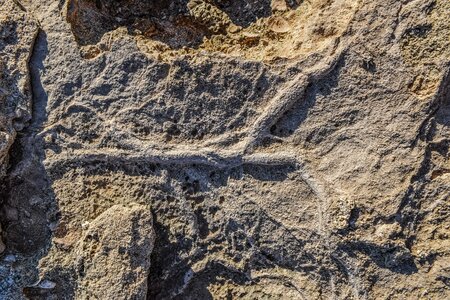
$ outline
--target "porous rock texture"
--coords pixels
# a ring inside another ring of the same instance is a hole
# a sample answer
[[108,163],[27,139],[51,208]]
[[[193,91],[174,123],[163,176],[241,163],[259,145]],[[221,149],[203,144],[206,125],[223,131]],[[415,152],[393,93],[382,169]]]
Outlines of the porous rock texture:
[[245,0],[120,0],[0,0],[0,162],[1,188],[0,299],[445,299],[450,297],[450,129],[450,2],[446,0]]

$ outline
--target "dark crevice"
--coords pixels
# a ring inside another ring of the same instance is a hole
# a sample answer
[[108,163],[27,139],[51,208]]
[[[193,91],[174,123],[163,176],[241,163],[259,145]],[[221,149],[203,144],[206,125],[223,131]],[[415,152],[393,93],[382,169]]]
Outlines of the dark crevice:
[[47,114],[46,109],[48,100],[48,96],[45,90],[41,81],[41,72],[44,72],[44,67],[43,63],[48,53],[47,37],[45,31],[39,30],[38,36],[37,36],[32,56],[29,63],[30,67],[30,77],[31,89],[33,97],[32,106],[32,118],[30,126],[28,130],[35,132],[40,128],[47,119]]
[[[39,129],[46,120],[46,112],[47,96],[43,87],[40,76],[44,69],[43,63],[48,51],[45,31],[39,30],[34,42],[28,64],[31,96],[31,118],[18,134],[13,145],[10,150],[10,163],[4,191],[4,206],[1,212],[1,218],[4,222],[5,242],[7,246],[7,253],[15,256],[18,264],[23,265],[25,271],[10,275],[15,283],[16,288],[25,288],[34,284],[38,278],[38,261],[49,250],[51,239],[51,232],[48,224],[56,221],[58,215],[50,180],[43,165],[44,155],[44,142],[37,134]],[[26,296],[35,299],[39,299],[39,290],[34,297],[28,290]],[[25,291],[18,291],[13,293],[22,293]]]

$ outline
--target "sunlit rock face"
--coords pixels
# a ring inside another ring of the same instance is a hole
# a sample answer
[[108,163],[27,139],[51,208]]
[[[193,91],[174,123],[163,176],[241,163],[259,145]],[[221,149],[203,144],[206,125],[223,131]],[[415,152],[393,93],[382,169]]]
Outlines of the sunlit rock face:
[[0,161],[1,189],[0,299],[284,299],[321,299],[448,298],[449,270],[449,196],[450,80],[448,2],[443,0],[391,1],[360,0],[270,1],[193,0],[189,1],[112,1],[102,0],[32,1],[0,0]]

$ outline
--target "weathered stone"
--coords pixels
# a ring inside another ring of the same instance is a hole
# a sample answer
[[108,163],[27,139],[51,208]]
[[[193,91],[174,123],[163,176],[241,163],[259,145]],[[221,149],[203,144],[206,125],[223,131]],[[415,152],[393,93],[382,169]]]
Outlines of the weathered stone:
[[[114,299],[260,299],[321,299],[448,298],[450,247],[449,183],[450,97],[450,25],[448,21],[449,1],[440,0],[397,1],[393,0],[237,1],[128,1],[88,0],[48,1],[24,1],[21,6],[42,26],[24,76],[31,78],[33,101],[30,126],[9,126],[21,132],[10,155],[16,157],[9,166],[3,211],[6,249],[17,258],[14,271],[8,262],[0,262],[0,272],[6,279],[0,283],[4,296],[20,299],[23,287],[27,297],[49,299],[97,298]],[[134,256],[126,249],[141,249]]]
[[147,279],[150,266],[150,257],[154,244],[154,234],[151,214],[148,207],[136,205],[129,208],[119,205],[115,205],[107,210],[90,223],[89,228],[83,235],[79,244],[75,250],[80,277],[77,286],[76,296],[81,299],[144,299],[147,292]]

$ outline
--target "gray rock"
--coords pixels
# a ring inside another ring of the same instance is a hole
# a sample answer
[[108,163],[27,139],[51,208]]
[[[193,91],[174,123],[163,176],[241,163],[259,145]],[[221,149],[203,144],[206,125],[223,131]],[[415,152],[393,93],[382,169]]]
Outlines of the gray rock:
[[[272,12],[272,1],[250,1],[239,11],[240,2],[214,1],[196,2],[195,10],[184,1],[156,2],[141,4],[131,0],[126,8],[110,1],[24,1],[23,6],[42,26],[28,65],[33,94],[31,120],[15,141],[22,154],[9,165],[3,222],[8,250],[18,257],[16,264],[24,268],[14,272],[0,264],[2,274],[8,274],[3,289],[18,299],[24,286],[25,296],[46,299],[100,298],[109,299],[219,299],[226,298],[303,299],[448,298],[449,185],[450,55],[448,0],[393,1],[351,0],[288,2]],[[228,17],[226,25],[211,29],[208,22],[215,19],[201,8],[207,7]],[[32,285],[40,278],[57,284],[51,290]],[[40,274],[24,272],[37,267]],[[145,4],[147,14],[139,14]]]

